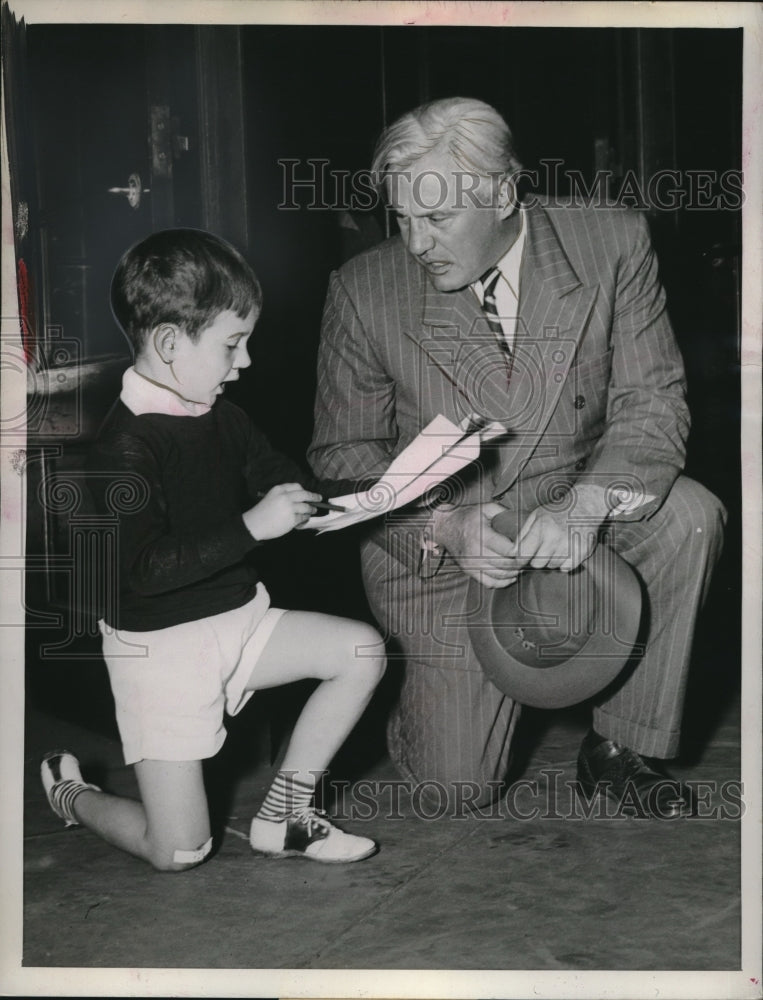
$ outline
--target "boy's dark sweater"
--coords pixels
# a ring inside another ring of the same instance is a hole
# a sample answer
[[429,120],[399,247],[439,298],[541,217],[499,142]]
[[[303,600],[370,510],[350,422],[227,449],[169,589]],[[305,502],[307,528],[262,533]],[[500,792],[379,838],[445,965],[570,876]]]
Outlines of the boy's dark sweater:
[[242,606],[254,596],[259,576],[249,555],[258,544],[245,527],[241,514],[256,503],[260,494],[281,483],[298,482],[315,491],[334,496],[358,489],[358,483],[316,481],[293,461],[273,449],[242,410],[222,398],[203,416],[178,416],[154,413],[135,415],[118,399],[105,419],[88,459],[89,483],[98,513],[118,513],[117,588],[115,608],[100,610],[108,626],[134,631],[154,630],[217,614]]

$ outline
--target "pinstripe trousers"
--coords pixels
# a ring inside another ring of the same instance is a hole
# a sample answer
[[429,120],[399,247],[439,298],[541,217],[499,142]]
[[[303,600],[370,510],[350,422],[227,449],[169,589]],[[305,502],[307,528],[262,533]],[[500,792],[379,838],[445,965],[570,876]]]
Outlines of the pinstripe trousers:
[[[366,542],[363,553],[364,581],[370,605],[387,639],[390,659],[405,665],[400,696],[388,726],[389,754],[402,776],[415,784],[438,783],[437,796],[463,796],[459,782],[480,787],[473,805],[487,804],[506,775],[512,740],[522,707],[500,692],[483,673],[468,638],[467,578],[450,558],[433,578],[421,579],[374,542]],[[636,571],[643,589],[642,653],[594,703],[593,724],[598,733],[651,757],[671,757],[677,753],[694,628],[713,570],[721,552],[726,510],[708,490],[687,477],[679,477],[662,506],[645,521],[608,521],[607,540]],[[405,524],[388,523],[387,532],[405,531]]]

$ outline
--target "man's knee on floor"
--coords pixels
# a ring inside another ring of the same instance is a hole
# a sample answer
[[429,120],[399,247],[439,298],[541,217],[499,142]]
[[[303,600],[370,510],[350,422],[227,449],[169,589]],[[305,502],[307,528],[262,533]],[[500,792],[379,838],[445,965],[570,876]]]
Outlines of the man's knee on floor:
[[170,849],[162,845],[152,845],[149,858],[151,864],[158,872],[175,873],[182,872],[199,865],[206,860],[212,850],[212,838],[210,837],[206,842],[197,848],[190,850],[179,848]]
[[391,759],[405,779],[405,784],[410,795],[412,811],[422,819],[437,819],[445,817],[457,819],[489,810],[505,791],[505,782],[499,779],[486,778],[477,761],[472,768],[462,766],[455,769],[449,768],[444,760],[415,765],[407,753],[399,754],[399,748],[388,741]]
[[482,781],[467,779],[440,780],[431,777],[415,783],[411,790],[411,803],[413,811],[420,819],[462,819],[490,811],[493,805],[500,796],[505,784],[500,781]]

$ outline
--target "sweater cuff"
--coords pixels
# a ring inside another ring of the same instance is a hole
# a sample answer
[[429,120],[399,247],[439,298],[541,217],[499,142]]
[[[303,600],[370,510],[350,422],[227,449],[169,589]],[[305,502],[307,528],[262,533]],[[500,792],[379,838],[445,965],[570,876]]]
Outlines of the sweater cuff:
[[251,535],[246,527],[241,514],[230,518],[216,527],[213,534],[204,542],[200,543],[199,548],[203,563],[212,572],[236,562],[247,552],[256,547],[262,543]]

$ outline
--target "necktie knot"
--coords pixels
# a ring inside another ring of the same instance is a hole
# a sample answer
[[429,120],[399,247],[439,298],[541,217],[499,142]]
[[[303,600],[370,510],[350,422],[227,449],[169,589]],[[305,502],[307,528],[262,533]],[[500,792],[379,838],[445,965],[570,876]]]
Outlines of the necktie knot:
[[501,274],[500,270],[496,267],[492,267],[481,276],[480,280],[483,290],[483,300],[489,296],[494,299],[495,289]]

